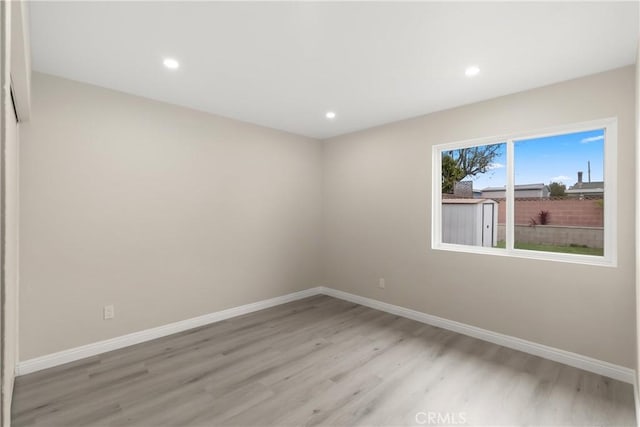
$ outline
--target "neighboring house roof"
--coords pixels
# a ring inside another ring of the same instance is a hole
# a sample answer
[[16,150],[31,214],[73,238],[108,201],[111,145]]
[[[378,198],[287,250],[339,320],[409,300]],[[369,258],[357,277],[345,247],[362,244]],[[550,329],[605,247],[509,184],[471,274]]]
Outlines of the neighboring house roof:
[[578,182],[564,192],[568,195],[600,195],[604,194],[604,181],[594,181],[592,182]]
[[[542,183],[538,183],[540,184],[526,184],[516,185],[514,186],[514,190],[543,190],[543,189],[548,186]],[[500,191],[504,191],[507,189],[504,187],[488,187],[483,189],[482,188],[482,192]]]
[[573,190],[592,189],[604,189],[604,182],[602,181],[592,181],[594,182],[589,182],[577,183],[573,186],[569,188],[569,190]]
[[498,203],[490,199],[479,199],[473,198],[475,199],[444,199],[442,200],[442,204],[470,204],[491,203]]

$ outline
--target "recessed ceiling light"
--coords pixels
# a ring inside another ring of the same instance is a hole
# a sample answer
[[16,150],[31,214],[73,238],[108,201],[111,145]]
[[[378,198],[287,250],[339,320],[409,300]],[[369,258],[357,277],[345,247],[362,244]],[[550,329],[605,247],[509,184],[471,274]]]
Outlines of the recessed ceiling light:
[[471,77],[476,76],[480,71],[479,67],[475,65],[474,65],[467,68],[466,67],[465,74],[466,76]]
[[336,117],[336,113],[332,111],[328,111],[325,115],[326,118],[329,119],[334,119]]
[[164,66],[169,69],[175,69],[179,68],[179,63],[176,59],[170,58],[165,58],[163,61]]

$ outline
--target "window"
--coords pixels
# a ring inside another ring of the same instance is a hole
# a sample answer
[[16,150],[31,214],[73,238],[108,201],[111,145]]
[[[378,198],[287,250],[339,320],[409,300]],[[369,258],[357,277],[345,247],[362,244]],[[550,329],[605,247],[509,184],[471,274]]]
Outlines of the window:
[[616,196],[616,119],[608,119],[547,130],[438,145],[433,147],[433,185],[432,246],[436,249],[525,257],[561,261],[614,266],[616,262],[616,228],[615,218]]

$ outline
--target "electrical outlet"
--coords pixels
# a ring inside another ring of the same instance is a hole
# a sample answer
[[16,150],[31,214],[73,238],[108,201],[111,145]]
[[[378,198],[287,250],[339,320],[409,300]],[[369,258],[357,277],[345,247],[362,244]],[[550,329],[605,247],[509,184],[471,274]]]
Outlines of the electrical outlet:
[[381,289],[385,289],[386,287],[386,283],[384,278],[379,278],[379,282],[378,287]]
[[115,316],[115,312],[114,305],[105,305],[103,309],[103,316],[104,320],[113,319]]

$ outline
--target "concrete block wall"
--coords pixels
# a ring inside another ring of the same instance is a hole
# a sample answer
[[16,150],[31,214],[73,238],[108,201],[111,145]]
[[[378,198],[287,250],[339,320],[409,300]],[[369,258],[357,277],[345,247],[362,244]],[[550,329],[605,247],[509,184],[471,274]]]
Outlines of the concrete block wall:
[[[537,224],[540,224],[539,213],[542,211],[548,211],[548,220],[547,225],[571,226],[580,227],[603,227],[604,222],[602,199],[516,199],[515,204],[515,225],[531,225],[531,219],[535,220]],[[498,222],[504,225],[506,218],[506,204],[505,200],[499,200],[499,213]]]
[[[592,248],[603,248],[604,242],[604,227],[586,227],[558,226],[550,225],[540,226],[516,225],[515,230],[515,241],[525,243],[547,244],[568,246],[572,244],[577,245],[585,245]],[[504,224],[498,224],[498,241],[504,241],[506,237]]]

